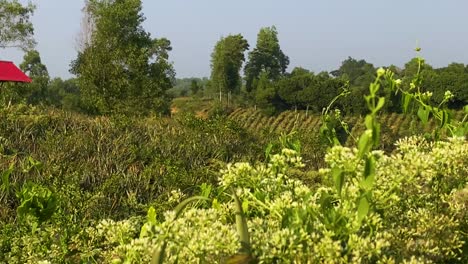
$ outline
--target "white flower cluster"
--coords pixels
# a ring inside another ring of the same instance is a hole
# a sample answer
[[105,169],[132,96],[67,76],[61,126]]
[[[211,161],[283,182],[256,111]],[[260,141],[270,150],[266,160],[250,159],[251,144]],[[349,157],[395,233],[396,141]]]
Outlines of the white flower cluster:
[[112,220],[104,220],[100,221],[96,227],[97,235],[104,237],[106,241],[106,244],[111,245],[120,245],[125,244],[131,241],[138,233],[138,229],[135,228],[138,226],[135,222],[135,218],[127,220],[116,222]]
[[176,263],[181,260],[194,261],[201,261],[207,263],[222,263],[223,259],[231,255],[235,254],[238,249],[239,242],[235,227],[234,225],[219,220],[222,219],[217,210],[211,209],[190,209],[185,211],[182,217],[161,223],[160,225],[154,227],[155,231],[152,235],[135,239],[128,244],[117,247],[114,251],[113,255],[120,257],[114,259],[114,263],[150,263],[154,252],[159,249],[163,243],[167,243],[167,257],[164,263]]
[[[461,230],[466,227],[467,187],[468,171],[468,143],[462,138],[454,138],[445,142],[429,143],[420,138],[414,137],[397,141],[398,150],[390,156],[374,150],[376,172],[369,212],[363,220],[359,216],[358,202],[362,192],[361,179],[365,167],[357,156],[357,150],[341,147],[332,148],[325,159],[331,167],[341,168],[345,176],[341,196],[333,185],[319,187],[313,190],[300,181],[288,177],[288,168],[296,166],[300,167],[302,162],[295,151],[287,150],[273,156],[268,164],[251,165],[247,163],[230,164],[224,171],[220,181],[220,188],[234,190],[239,198],[247,220],[253,256],[261,263],[436,263],[457,259],[466,236]],[[165,263],[224,263],[239,250],[240,244],[235,221],[235,203],[233,199],[214,199],[211,209],[189,208],[178,217],[173,211],[165,212],[165,222],[151,224],[150,232],[138,238],[114,248],[110,256],[114,256],[113,263],[149,263],[155,251],[161,248],[163,243],[167,243]],[[112,241],[118,241],[120,229],[129,231],[126,224],[117,222],[104,222],[97,228]],[[322,169],[322,177],[332,177],[332,169]]]
[[182,198],[184,198],[184,193],[182,193],[180,189],[176,189],[178,190],[172,190],[170,194],[169,199],[168,198],[169,203],[177,203],[181,202]]

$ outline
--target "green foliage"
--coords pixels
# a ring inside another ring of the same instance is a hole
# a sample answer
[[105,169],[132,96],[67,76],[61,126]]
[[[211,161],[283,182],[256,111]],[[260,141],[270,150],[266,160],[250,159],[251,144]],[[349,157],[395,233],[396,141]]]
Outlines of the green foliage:
[[[341,88],[345,86],[349,89],[349,96],[341,98],[334,104],[346,115],[365,115],[369,109],[363,99],[368,91],[368,86],[375,78],[375,67],[364,60],[357,60],[350,57],[341,63],[342,64],[338,70],[316,74],[301,68],[295,68],[289,73],[284,74],[281,78],[269,81],[268,87],[276,88],[260,92],[260,100],[255,101],[255,104],[269,113],[277,113],[287,109],[302,110],[311,110],[316,113],[321,113],[323,109],[327,107],[330,101],[341,93]],[[446,90],[450,90],[453,96],[448,101],[444,102],[448,108],[460,110],[468,103],[466,94],[467,72],[464,64],[453,63],[444,68],[434,69],[419,58],[414,58],[405,64],[405,68],[401,69],[392,65],[385,68],[393,72],[392,78],[401,80],[401,86],[408,90],[416,74],[420,75],[418,85],[420,91],[428,96],[428,102],[437,105],[443,102]],[[401,113],[403,105],[406,109],[411,101],[393,89],[389,80],[382,80],[383,87],[378,92],[378,96],[384,97],[386,102],[382,108],[382,112],[391,113]],[[268,75],[261,75],[252,81],[251,88],[266,83],[261,78],[268,79]]]
[[300,103],[306,100],[303,96],[303,91],[311,85],[314,80],[314,75],[307,70],[302,68],[294,68],[290,75],[285,78],[281,79],[278,84],[279,88],[278,89],[278,93],[281,98],[287,103],[297,109]]
[[17,0],[0,0],[0,48],[18,47],[24,50],[31,49],[35,44],[33,37],[34,30],[30,18],[36,7],[30,2],[26,5],[24,5]]
[[[263,153],[255,138],[233,122],[219,117],[205,120],[184,114],[175,119],[163,119],[147,118],[141,120],[115,117],[111,119],[102,117],[92,118],[56,110],[50,111],[19,105],[14,105],[1,111],[0,135],[5,135],[1,142],[0,170],[2,178],[0,187],[0,262],[15,263],[36,262],[47,259],[54,263],[100,262],[112,257],[104,254],[111,248],[127,243],[139,233],[141,221],[118,221],[135,215],[142,216],[150,206],[156,207],[158,222],[163,216],[160,212],[177,205],[182,197],[196,193],[195,186],[205,183],[215,183],[220,169],[225,163],[243,157],[253,160],[262,159]],[[105,236],[112,236],[108,241]],[[36,217],[41,221],[33,221]],[[108,218],[113,220],[101,221]]]
[[280,48],[276,27],[272,26],[273,27],[266,27],[261,29],[258,34],[256,47],[249,53],[247,62],[244,69],[246,81],[246,88],[249,92],[256,89],[255,81],[258,80],[262,73],[266,74],[267,79],[272,80],[278,80],[286,71],[287,67],[289,64],[289,58],[284,54]]
[[[168,90],[168,94],[169,94],[176,98],[177,97],[181,96],[181,93],[186,92],[187,95],[190,90],[192,96],[193,95],[198,96],[203,96],[206,91],[209,80],[209,79],[205,77],[203,78],[177,78],[176,77],[174,86],[170,89]],[[192,85],[193,81],[197,83],[197,89],[198,89],[196,94],[193,94]]]
[[60,78],[53,78],[49,83],[47,90],[47,94],[45,102],[48,105],[61,109],[74,112],[84,112],[84,111],[80,97],[80,88],[79,90],[77,79],[71,79],[63,80]]
[[48,188],[33,184],[27,184],[21,189],[17,195],[19,200],[20,204],[17,209],[17,214],[20,219],[26,219],[29,217],[33,217],[39,224],[50,219],[57,208],[57,198],[55,194],[51,192]]
[[47,89],[49,82],[50,78],[48,72],[47,67],[42,63],[39,52],[35,50],[29,50],[24,56],[23,62],[20,64],[20,68],[31,78],[33,82],[29,84],[21,85],[24,87],[18,87],[19,90],[29,90],[26,102],[30,104],[37,104],[46,100],[47,96]]
[[247,40],[244,39],[242,35],[238,34],[239,35],[231,35],[221,38],[217,43],[211,56],[211,85],[214,92],[218,91],[221,93],[225,93],[229,92],[234,93],[239,93],[241,85],[241,81],[240,70],[244,61],[245,61],[244,53],[249,47]]
[[268,115],[272,115],[277,113],[283,109],[283,103],[277,92],[277,88],[275,84],[268,79],[267,73],[262,72],[256,81],[255,80],[256,85],[256,89],[254,90],[255,98],[255,103],[259,106],[262,111]]
[[339,69],[331,72],[332,75],[338,77],[343,77],[349,81],[351,86],[367,86],[374,79],[374,75],[375,69],[373,65],[369,63],[364,60],[357,60],[353,58],[349,57],[343,61]]
[[349,113],[362,114],[366,113],[367,109],[366,105],[362,99],[367,92],[367,88],[369,83],[373,81],[375,77],[375,69],[373,65],[369,63],[364,60],[357,60],[348,56],[348,59],[344,60],[341,65],[339,69],[331,72],[332,75],[343,79],[349,82],[349,90],[350,94],[345,98],[341,100],[342,107],[341,108],[345,113]]
[[140,0],[111,1],[94,0],[90,2],[87,10],[95,28],[90,42],[83,51],[78,54],[78,58],[73,62],[71,71],[78,76],[82,96],[90,111],[95,111],[102,114],[115,113],[123,113],[137,115],[145,115],[151,113],[168,113],[170,100],[166,93],[167,89],[171,88],[174,77],[174,70],[168,59],[168,53],[171,49],[170,41],[164,38],[158,39],[152,39],[149,34],[143,29],[142,24],[145,19],[141,12],[142,6]]
[[454,97],[453,93],[449,90],[445,90],[443,98],[436,107],[431,100],[433,93],[428,91],[424,92],[423,90],[424,78],[423,73],[426,68],[423,59],[418,57],[416,60],[417,66],[417,70],[414,76],[406,87],[401,86],[402,81],[393,79],[393,73],[388,71],[384,73],[389,81],[393,91],[396,93],[401,93],[403,100],[403,111],[406,113],[411,112],[415,112],[423,124],[427,124],[431,116],[436,120],[439,125],[434,131],[431,136],[437,140],[440,138],[441,133],[445,133],[454,136],[463,136],[467,135],[464,122],[468,116],[467,113],[461,122],[453,118],[452,113],[447,108],[447,103],[451,101]]
[[190,89],[191,92],[193,96],[194,95],[198,94],[198,93],[202,88],[198,83],[196,80],[192,80],[191,82]]

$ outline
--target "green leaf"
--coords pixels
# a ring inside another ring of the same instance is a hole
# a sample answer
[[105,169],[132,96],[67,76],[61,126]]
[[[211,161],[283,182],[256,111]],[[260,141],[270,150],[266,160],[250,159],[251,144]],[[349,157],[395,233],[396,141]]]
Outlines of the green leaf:
[[408,109],[411,101],[412,99],[411,95],[407,94],[404,94],[403,99],[403,111],[405,114],[408,113]]
[[334,182],[334,184],[338,194],[341,196],[341,193],[344,182],[344,175],[343,170],[337,167],[333,167],[331,173],[332,171],[332,175]]
[[0,188],[4,193],[8,194],[10,191],[10,179],[9,181],[10,176],[14,169],[14,164],[12,163],[9,168],[2,173],[2,177],[1,178],[2,182],[0,186]]
[[424,106],[420,106],[418,110],[417,115],[423,123],[425,125],[427,124],[429,117],[430,111]]
[[365,95],[367,96],[364,96],[364,98],[366,102],[367,107],[368,109],[372,109],[373,107],[371,103],[371,98],[373,97],[369,95]]
[[374,111],[375,114],[377,112],[384,106],[385,102],[385,97],[380,97],[376,107],[373,111]]
[[462,136],[467,136],[468,134],[468,123],[463,123],[459,125],[454,132],[454,135],[457,136],[464,137]]
[[380,88],[380,84],[376,83],[371,83],[370,86],[370,90],[371,96],[375,95],[378,91]]
[[151,206],[148,211],[147,216],[147,221],[152,224],[157,224],[156,213],[156,212],[155,208]]
[[373,129],[374,119],[375,118],[371,115],[367,115],[365,118],[365,124],[367,129]]
[[215,199],[217,198],[213,199],[212,204],[212,208],[217,209],[217,210],[221,209],[221,205],[217,199]]
[[273,146],[273,144],[271,143],[269,143],[265,150],[265,156],[266,160],[269,160],[270,156]]
[[140,236],[138,237],[143,238],[149,235],[150,228],[150,224],[146,223],[142,226],[142,227],[140,231]]
[[364,178],[360,183],[361,187],[365,189],[366,190],[371,190],[375,182],[376,166],[375,157],[371,156],[365,160],[365,166],[363,178]]
[[365,131],[361,136],[358,143],[358,156],[362,158],[365,153],[369,152],[372,146],[372,130],[369,130],[369,129]]
[[358,211],[358,221],[361,222],[366,217],[369,212],[369,210],[370,206],[368,201],[366,197],[362,197],[359,202]]
[[245,215],[243,211],[242,205],[239,199],[234,190],[232,192],[234,197],[235,203],[235,209],[236,227],[238,234],[240,238],[241,248],[241,252],[246,253],[250,253],[251,247],[250,240],[250,236],[248,230],[247,221]]
[[440,123],[441,121],[440,126],[440,128],[442,128],[446,126],[447,123],[448,125],[451,121],[451,117],[450,115],[447,111],[443,110],[440,110],[440,114],[441,118]]
[[248,200],[243,200],[242,203],[242,208],[243,212],[248,212],[249,204]]
[[[374,125],[374,129],[372,131],[373,146],[377,147],[378,145],[379,147],[380,141],[381,129],[381,125],[377,123]],[[372,150],[372,145],[371,148]]]

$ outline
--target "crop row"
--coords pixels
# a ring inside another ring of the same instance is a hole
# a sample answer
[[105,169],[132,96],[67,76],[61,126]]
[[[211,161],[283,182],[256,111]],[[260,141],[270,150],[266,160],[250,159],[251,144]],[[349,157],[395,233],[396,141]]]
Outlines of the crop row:
[[[238,108],[228,117],[235,121],[248,130],[254,132],[268,131],[278,133],[284,132],[288,133],[295,131],[318,133],[320,127],[322,123],[320,115],[312,115],[308,114],[304,111],[286,111],[276,116],[265,116],[262,112],[252,108]],[[386,113],[381,115],[379,119],[382,129],[382,140],[390,142],[394,139],[415,134],[421,134],[430,133],[436,128],[438,124],[432,120],[428,124],[424,125],[415,116],[392,113]],[[352,136],[348,139],[356,138],[365,130],[363,117],[359,116],[347,116],[343,119],[349,126]],[[453,117],[458,120],[462,118],[463,112],[456,112]]]

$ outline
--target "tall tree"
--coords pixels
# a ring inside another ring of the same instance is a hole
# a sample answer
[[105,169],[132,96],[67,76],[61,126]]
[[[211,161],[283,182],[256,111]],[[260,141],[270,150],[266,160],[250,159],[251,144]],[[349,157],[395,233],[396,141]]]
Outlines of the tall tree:
[[93,32],[95,28],[95,26],[93,18],[90,14],[91,12],[90,8],[91,8],[90,2],[89,0],[85,0],[84,2],[84,6],[81,10],[83,14],[80,27],[80,31],[77,37],[76,42],[76,49],[81,52],[82,52],[87,48],[91,41]]
[[171,64],[168,59],[171,48],[170,41],[164,38],[158,39],[151,38],[150,34],[143,29],[142,24],[145,18],[141,12],[142,8],[141,0],[90,0],[86,11],[92,21],[93,29],[90,41],[72,64],[71,72],[77,75],[84,102],[92,110],[100,114],[120,113],[141,115],[153,112],[164,113],[169,113],[170,98],[165,91],[172,87],[175,73]]
[[4,48],[15,47],[24,50],[32,49],[35,44],[33,36],[34,31],[33,26],[30,20],[30,16],[34,13],[35,7],[31,2],[26,5],[23,5],[16,0],[0,0],[0,48]]
[[262,28],[258,34],[256,47],[249,53],[249,59],[245,66],[246,84],[247,91],[251,92],[257,82],[261,73],[264,72],[271,81],[279,79],[285,72],[289,64],[289,58],[283,52],[280,47],[276,27],[273,26]]
[[249,47],[247,40],[244,39],[242,35],[238,34],[236,35],[230,35],[220,39],[217,43],[211,56],[211,83],[213,88],[220,92],[231,92],[236,93],[240,91],[241,81],[240,70],[245,59],[244,53]]

